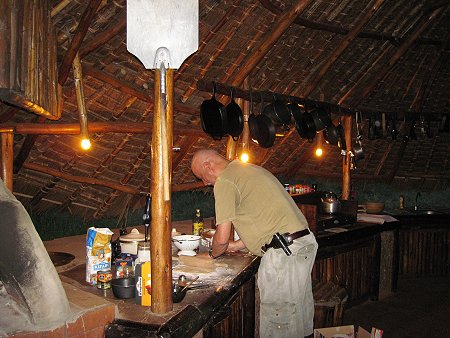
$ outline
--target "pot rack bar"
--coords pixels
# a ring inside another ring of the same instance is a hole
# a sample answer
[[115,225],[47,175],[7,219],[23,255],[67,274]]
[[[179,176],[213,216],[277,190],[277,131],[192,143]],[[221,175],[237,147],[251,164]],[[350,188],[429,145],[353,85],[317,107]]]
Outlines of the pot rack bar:
[[357,111],[362,112],[364,118],[369,117],[374,118],[384,113],[389,120],[404,121],[419,120],[423,118],[427,121],[440,121],[446,112],[441,113],[433,112],[397,111],[382,111],[369,107],[362,107],[357,109],[353,109],[343,106],[328,102],[308,99],[267,91],[248,90],[209,80],[202,79],[197,82],[197,90],[212,93],[214,84],[216,87],[216,94],[231,96],[232,90],[234,98],[241,98],[247,101],[252,101],[256,104],[261,103],[261,99],[265,102],[272,102],[275,98],[290,102],[296,102],[300,104],[304,104],[308,107],[322,107],[333,113],[338,114],[340,109],[341,115],[346,116],[354,116]]

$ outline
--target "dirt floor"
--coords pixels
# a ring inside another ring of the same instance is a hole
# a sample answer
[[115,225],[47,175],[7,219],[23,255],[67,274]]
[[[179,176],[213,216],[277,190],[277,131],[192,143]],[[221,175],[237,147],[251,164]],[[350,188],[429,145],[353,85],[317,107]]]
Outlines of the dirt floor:
[[397,293],[381,301],[370,301],[345,311],[344,318],[344,324],[352,324],[361,326],[370,332],[371,327],[376,327],[384,330],[383,338],[437,338],[450,337],[450,276],[442,276],[428,277],[407,278],[401,277],[399,280]]

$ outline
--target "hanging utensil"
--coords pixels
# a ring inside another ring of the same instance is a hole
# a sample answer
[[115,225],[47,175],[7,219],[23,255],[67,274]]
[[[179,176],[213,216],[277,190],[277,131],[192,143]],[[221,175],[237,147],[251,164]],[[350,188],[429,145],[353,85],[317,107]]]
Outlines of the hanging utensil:
[[387,126],[386,115],[383,111],[381,119],[382,134],[382,137],[385,138],[386,136]]
[[357,111],[355,114],[355,118],[357,134],[355,142],[352,153],[353,153],[352,162],[354,162],[354,166],[356,169],[356,162],[364,158],[364,154],[361,143],[362,139],[363,138],[361,133],[360,132],[360,124],[362,121],[362,113]]
[[148,237],[150,221],[150,213],[151,199],[151,195],[149,194],[147,194],[146,199],[143,218],[145,227],[145,242],[149,241],[148,240]]
[[341,155],[345,156],[347,152],[347,149],[345,137],[345,132],[344,128],[341,123],[341,109],[339,106],[338,124],[336,128],[337,128],[338,134],[338,145],[341,149]]
[[404,131],[403,142],[407,143],[409,140],[409,135],[407,133],[407,127],[406,114],[404,114],[403,124],[404,128]]

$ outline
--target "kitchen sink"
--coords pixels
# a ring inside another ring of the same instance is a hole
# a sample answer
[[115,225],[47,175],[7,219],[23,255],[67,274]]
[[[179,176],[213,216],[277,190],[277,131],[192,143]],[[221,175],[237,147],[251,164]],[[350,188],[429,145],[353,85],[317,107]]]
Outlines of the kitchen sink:
[[420,215],[427,215],[442,214],[438,211],[429,209],[419,209],[417,210],[413,210],[409,211],[413,214]]

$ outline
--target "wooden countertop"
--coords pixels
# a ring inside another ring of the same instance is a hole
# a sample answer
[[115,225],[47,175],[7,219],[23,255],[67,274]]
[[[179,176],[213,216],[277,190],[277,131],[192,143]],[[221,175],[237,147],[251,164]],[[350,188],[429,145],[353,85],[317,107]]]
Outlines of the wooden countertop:
[[[153,313],[150,307],[146,307],[136,304],[134,299],[118,299],[114,297],[111,289],[101,290],[85,282],[85,235],[76,236],[57,239],[43,243],[50,252],[64,252],[75,255],[75,259],[68,265],[56,268],[62,281],[97,297],[101,297],[105,300],[116,305],[116,318],[115,323],[129,327],[139,327],[147,332],[167,332],[174,336],[181,332],[180,337],[189,333],[193,335],[201,329],[204,325],[226,302],[239,288],[243,284],[257,273],[260,258],[244,253],[223,255],[215,260],[215,267],[213,273],[206,273],[200,269],[197,273],[195,267],[187,267],[179,264],[177,256],[173,256],[173,276],[176,277],[183,272],[190,280],[196,275],[200,276],[196,284],[205,283],[211,285],[208,288],[189,290],[182,302],[173,304],[173,310],[162,315]],[[191,221],[185,221],[174,224],[179,232],[189,232]],[[142,231],[144,227],[135,227]],[[119,229],[112,229],[116,233]],[[201,250],[207,251],[206,247]]]

